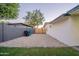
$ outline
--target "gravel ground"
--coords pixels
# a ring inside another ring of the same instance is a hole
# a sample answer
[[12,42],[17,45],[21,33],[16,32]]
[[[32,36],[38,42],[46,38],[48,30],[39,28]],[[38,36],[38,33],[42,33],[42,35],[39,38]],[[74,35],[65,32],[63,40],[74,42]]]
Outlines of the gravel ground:
[[55,39],[48,35],[44,34],[32,34],[32,35],[27,37],[25,36],[21,37],[11,40],[4,42],[0,43],[0,46],[3,47],[24,47],[28,48],[33,47],[66,47],[66,45]]

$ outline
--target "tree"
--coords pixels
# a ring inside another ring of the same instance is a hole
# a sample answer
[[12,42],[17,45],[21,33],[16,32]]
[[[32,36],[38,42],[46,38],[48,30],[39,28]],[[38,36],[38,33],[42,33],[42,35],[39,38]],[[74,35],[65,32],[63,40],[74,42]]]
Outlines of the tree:
[[37,26],[43,24],[44,18],[43,14],[39,11],[41,10],[34,10],[31,12],[27,12],[27,14],[25,18],[26,19],[26,23],[29,25],[33,26],[34,27],[36,26],[39,27]]
[[13,3],[0,3],[0,19],[10,19],[17,18],[18,12],[19,8],[18,10],[19,4]]
[[0,20],[2,20],[2,41],[4,41],[4,20],[10,19],[17,18],[18,12],[19,8],[18,10],[19,4],[13,3],[0,3]]

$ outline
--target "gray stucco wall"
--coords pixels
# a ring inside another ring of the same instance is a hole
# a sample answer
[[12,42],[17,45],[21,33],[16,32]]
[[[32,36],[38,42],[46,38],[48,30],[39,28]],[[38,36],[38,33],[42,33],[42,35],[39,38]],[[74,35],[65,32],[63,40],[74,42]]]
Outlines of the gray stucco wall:
[[[22,25],[17,25],[15,26],[15,25],[8,25],[8,24],[4,24],[4,41],[11,40],[12,39],[20,37],[24,35],[24,31],[29,29],[28,27]],[[2,39],[2,24],[0,24],[0,42],[2,42],[3,39]],[[30,28],[31,29],[31,28]]]

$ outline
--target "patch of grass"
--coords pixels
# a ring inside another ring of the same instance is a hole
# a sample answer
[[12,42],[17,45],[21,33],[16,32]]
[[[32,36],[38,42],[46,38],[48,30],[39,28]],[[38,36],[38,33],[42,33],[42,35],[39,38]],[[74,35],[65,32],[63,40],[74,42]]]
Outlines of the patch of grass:
[[78,56],[79,55],[79,51],[77,51],[73,49],[68,47],[64,48],[14,48],[4,47],[0,47],[0,55],[5,56]]

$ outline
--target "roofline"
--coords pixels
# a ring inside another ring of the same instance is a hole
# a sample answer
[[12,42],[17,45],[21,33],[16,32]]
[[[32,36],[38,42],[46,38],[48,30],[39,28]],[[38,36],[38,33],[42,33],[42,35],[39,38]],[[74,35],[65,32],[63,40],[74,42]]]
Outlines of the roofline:
[[32,26],[22,23],[8,23],[8,25],[20,25],[20,24],[25,26],[32,27]]
[[[52,21],[48,23],[49,24],[53,23],[51,22],[56,22],[57,19],[62,16],[71,16],[70,12],[72,12],[78,9],[79,7],[79,5],[76,6],[70,10],[63,14],[62,14]],[[46,25],[48,24],[45,25],[43,26],[47,26]]]
[[44,29],[46,25],[50,23],[51,22],[45,22],[44,27],[43,25]]
[[51,25],[52,22],[56,22],[58,18],[62,17],[63,16],[71,16],[71,14],[65,13],[63,14],[62,14],[53,20],[54,21],[49,22]]
[[50,24],[58,19],[60,17],[65,15],[63,14],[62,14],[50,22],[48,23]]
[[58,20],[57,19],[63,16],[69,16],[71,15],[67,13],[63,13],[65,14],[62,14],[53,20],[49,22],[46,22],[44,26],[44,28],[47,24],[56,23]]
[[79,7],[79,5],[78,5],[74,7],[66,13],[70,14],[70,12],[72,12],[78,9]]

